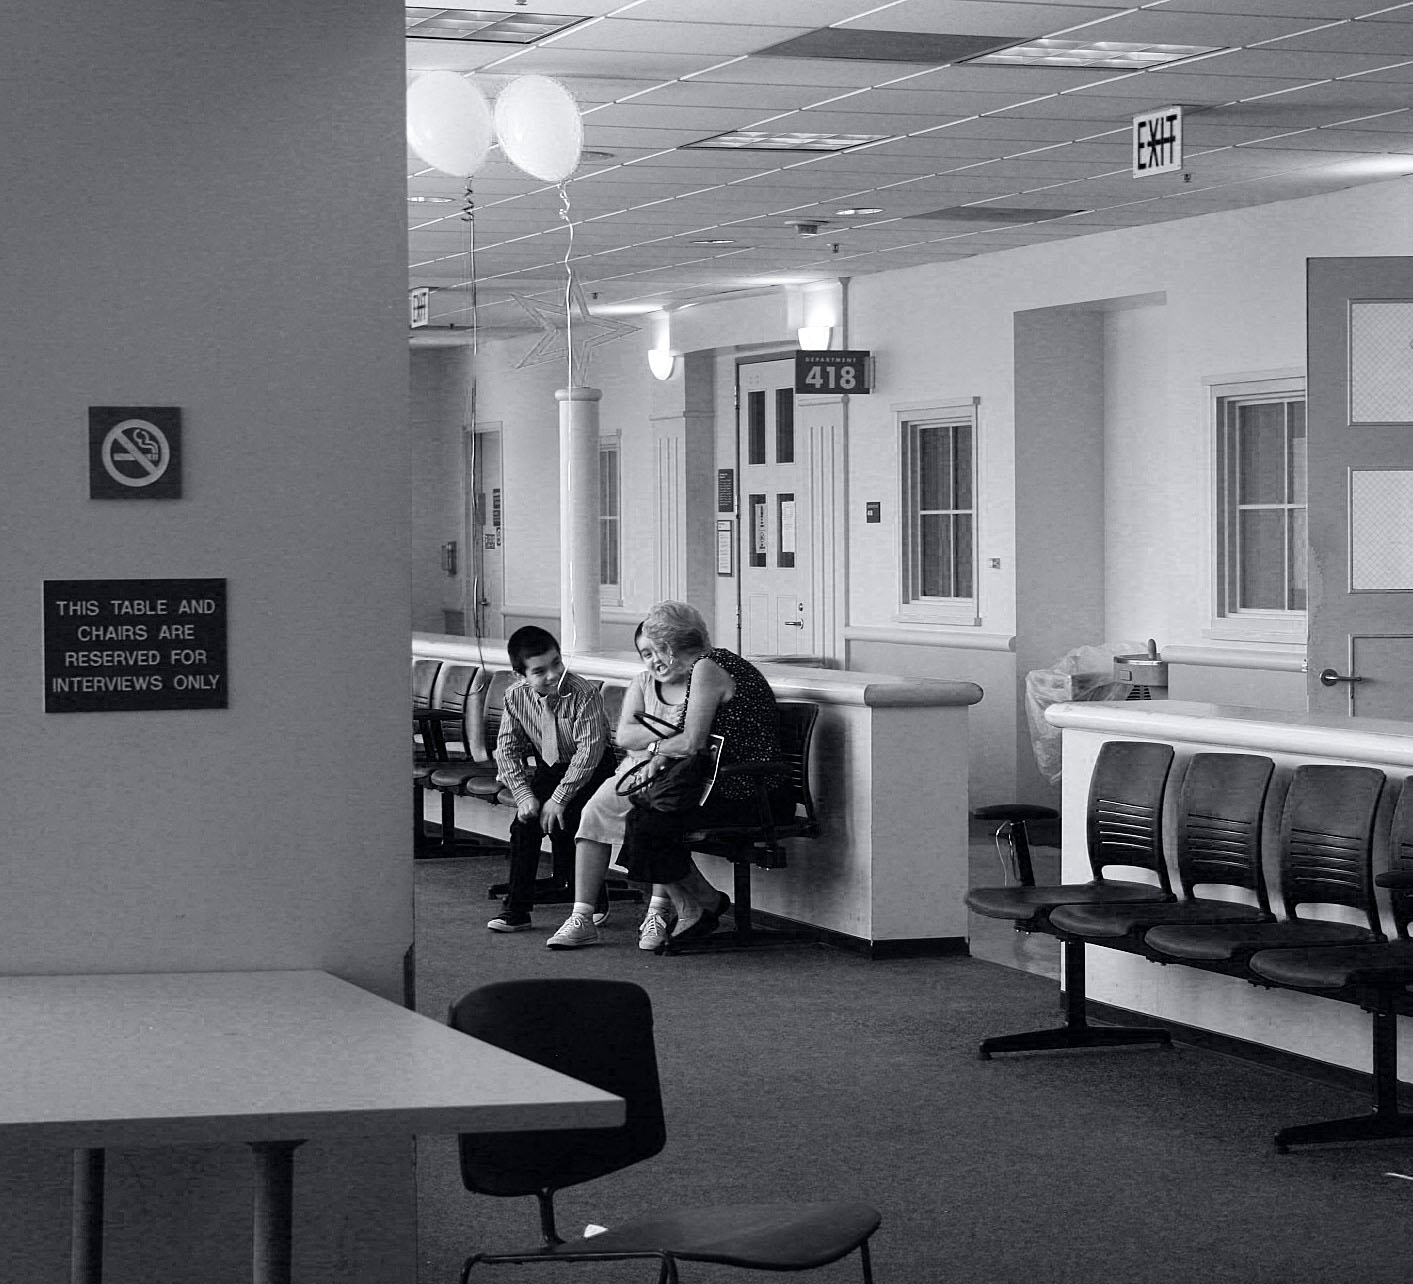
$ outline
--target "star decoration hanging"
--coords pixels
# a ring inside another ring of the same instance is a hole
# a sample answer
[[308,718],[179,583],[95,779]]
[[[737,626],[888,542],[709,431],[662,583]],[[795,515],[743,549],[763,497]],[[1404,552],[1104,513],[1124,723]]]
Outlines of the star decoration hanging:
[[586,383],[591,349],[636,332],[640,328],[619,320],[592,315],[579,282],[575,279],[570,286],[570,306],[567,310],[561,301],[549,303],[519,295],[510,296],[535,322],[543,332],[535,344],[516,364],[516,369],[568,358],[567,348],[571,340],[574,348],[571,383],[578,386]]

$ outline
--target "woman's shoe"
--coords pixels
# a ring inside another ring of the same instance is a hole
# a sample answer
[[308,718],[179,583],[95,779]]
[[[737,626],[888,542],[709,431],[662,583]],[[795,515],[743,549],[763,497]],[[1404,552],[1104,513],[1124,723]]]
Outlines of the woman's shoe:
[[683,929],[673,931],[669,940],[674,943],[704,938],[714,933],[719,925],[719,913],[715,910],[703,909],[699,918]]
[[663,915],[650,909],[640,925],[638,948],[644,951],[657,951],[666,943],[670,934],[669,923]]

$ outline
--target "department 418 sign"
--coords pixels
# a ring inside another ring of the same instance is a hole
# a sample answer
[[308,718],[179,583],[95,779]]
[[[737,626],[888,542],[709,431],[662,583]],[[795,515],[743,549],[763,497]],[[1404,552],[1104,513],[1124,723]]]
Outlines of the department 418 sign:
[[866,350],[812,351],[795,352],[795,381],[794,390],[796,394],[855,394],[871,392],[872,353]]

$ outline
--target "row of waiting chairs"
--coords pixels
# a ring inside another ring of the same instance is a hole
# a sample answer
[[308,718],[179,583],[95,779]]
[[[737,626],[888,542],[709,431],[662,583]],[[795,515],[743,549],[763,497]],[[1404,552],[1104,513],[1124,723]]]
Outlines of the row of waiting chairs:
[[[1170,1042],[1170,1033],[1160,1027],[1091,1026],[1086,1017],[1085,950],[1091,944],[1117,949],[1167,964],[1180,964],[1357,1004],[1373,1015],[1373,1114],[1285,1128],[1275,1135],[1278,1151],[1297,1144],[1413,1135],[1413,1119],[1397,1107],[1397,1014],[1413,1012],[1413,776],[1404,779],[1388,830],[1388,867],[1375,875],[1374,856],[1387,781],[1380,769],[1347,765],[1304,764],[1295,768],[1281,806],[1273,872],[1281,913],[1272,910],[1261,835],[1272,790],[1274,763],[1261,755],[1212,752],[1192,755],[1177,791],[1175,838],[1176,891],[1164,848],[1163,810],[1176,755],[1170,745],[1138,741],[1108,741],[1101,747],[1091,779],[1085,822],[1091,878],[1083,883],[1037,886],[1027,868],[1016,886],[971,888],[966,902],[978,914],[1012,921],[1019,930],[1046,932],[1064,942],[1065,1022],[1060,1028],[988,1038],[980,1054]],[[1344,907],[1353,922],[1311,913],[1326,905]],[[1391,933],[1385,931],[1376,886],[1386,889]],[[1123,868],[1142,877],[1110,877],[1108,871]]]

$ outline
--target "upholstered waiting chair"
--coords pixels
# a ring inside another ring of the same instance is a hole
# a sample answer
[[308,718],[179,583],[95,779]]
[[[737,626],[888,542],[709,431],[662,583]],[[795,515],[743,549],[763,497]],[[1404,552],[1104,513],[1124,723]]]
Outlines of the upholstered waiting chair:
[[[1045,886],[972,887],[965,900],[970,909],[985,916],[1010,920],[1026,931],[1049,931],[1049,914],[1063,905],[1169,901],[1173,900],[1162,841],[1162,803],[1174,752],[1170,745],[1136,741],[1106,741],[1101,747],[1091,776],[1086,823],[1088,859],[1093,877],[1088,882]],[[985,1059],[996,1053],[1167,1041],[1165,1032],[1156,1028],[1090,1027],[1085,1015],[1085,959],[1083,945],[1071,944],[1064,947],[1065,1024],[1061,1027],[988,1038],[980,1044],[980,1056]],[[1112,867],[1142,868],[1155,878],[1152,883],[1106,878],[1105,870]]]
[[[1372,877],[1372,849],[1375,818],[1384,784],[1384,774],[1375,768],[1326,764],[1303,764],[1294,771],[1282,811],[1278,857],[1282,921],[1249,923],[1168,924],[1152,927],[1144,936],[1150,957],[1251,979],[1247,964],[1257,951],[1383,941]],[[1363,924],[1300,916],[1302,906],[1345,906],[1363,915]]]
[[1405,777],[1391,826],[1388,870],[1376,876],[1375,882],[1389,889],[1389,907],[1396,933],[1395,941],[1260,951],[1250,958],[1250,972],[1263,980],[1359,1005],[1371,1014],[1374,1111],[1366,1115],[1287,1127],[1275,1133],[1276,1150],[1283,1153],[1292,1145],[1413,1136],[1413,1115],[1400,1113],[1398,1099],[1397,1013],[1413,1010],[1413,998],[1407,990],[1413,983],[1413,794],[1413,778]]
[[877,1210],[851,1201],[790,1205],[746,1204],[658,1211],[637,1216],[594,1236],[562,1240],[555,1225],[554,1196],[558,1190],[616,1172],[658,1154],[666,1139],[648,995],[630,982],[581,979],[502,981],[470,992],[452,1007],[449,1020],[455,1029],[625,1099],[625,1124],[612,1129],[465,1134],[459,1140],[462,1179],[470,1191],[493,1196],[533,1196],[538,1200],[542,1243],[516,1251],[475,1253],[460,1272],[464,1284],[475,1265],[646,1259],[659,1262],[658,1284],[676,1284],[678,1261],[699,1261],[756,1270],[797,1271],[824,1266],[859,1251],[865,1284],[872,1281],[868,1241],[881,1222]]
[[[1262,864],[1261,834],[1265,803],[1275,764],[1265,756],[1214,752],[1194,754],[1188,763],[1179,794],[1176,829],[1176,864],[1182,899],[1165,903],[1064,905],[1051,912],[1048,925],[1060,938],[1142,953],[1146,930],[1160,924],[1255,923],[1272,921]],[[1249,899],[1241,901],[1196,895],[1199,888],[1214,890],[1224,888],[1245,893]]]
[[[772,762],[743,762],[722,767],[718,778],[741,777],[754,779],[756,791],[754,815],[739,824],[721,824],[686,835],[691,849],[731,861],[733,869],[731,908],[735,931],[675,942],[670,938],[656,951],[661,954],[699,953],[771,945],[800,945],[817,943],[819,934],[812,930],[757,929],[753,921],[752,890],[752,865],[766,870],[786,867],[788,856],[785,840],[816,837],[820,831],[811,787],[810,762],[819,706],[810,701],[778,700],[780,758]],[[779,820],[771,811],[769,782],[782,778],[788,781],[793,803],[788,818]]]

